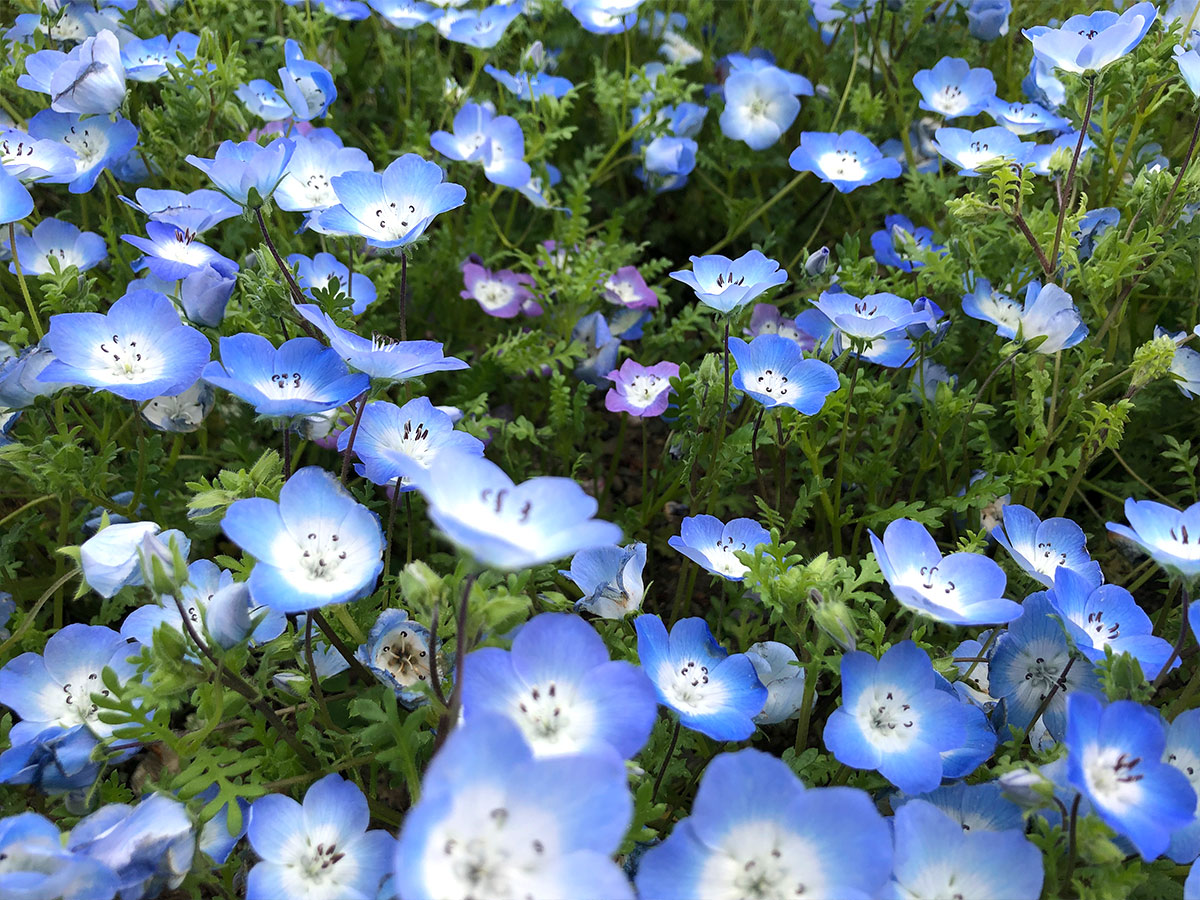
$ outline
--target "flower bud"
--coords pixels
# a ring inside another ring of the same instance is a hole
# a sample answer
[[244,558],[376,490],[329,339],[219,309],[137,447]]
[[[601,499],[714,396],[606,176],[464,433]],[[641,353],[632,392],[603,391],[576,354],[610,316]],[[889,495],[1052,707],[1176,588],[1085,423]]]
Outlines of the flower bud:
[[827,267],[830,256],[830,251],[828,247],[822,247],[809,256],[805,263],[804,268],[806,275],[814,278],[824,273]]
[[817,589],[813,587],[808,594],[812,610],[813,619],[817,626],[845,651],[854,651],[856,647],[856,628],[853,616],[848,606],[840,600],[826,600]]

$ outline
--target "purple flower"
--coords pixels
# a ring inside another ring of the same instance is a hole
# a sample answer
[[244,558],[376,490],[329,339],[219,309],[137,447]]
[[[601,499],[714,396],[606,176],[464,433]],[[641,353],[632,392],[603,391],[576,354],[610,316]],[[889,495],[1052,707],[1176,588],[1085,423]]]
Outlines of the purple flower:
[[508,270],[491,271],[478,263],[467,261],[462,266],[464,290],[459,293],[462,298],[476,301],[486,314],[499,318],[511,318],[521,313],[528,315],[539,315],[543,311],[526,285],[534,285],[534,279],[529,275]]
[[666,361],[648,367],[627,358],[619,370],[612,370],[606,377],[615,384],[608,392],[605,399],[606,408],[611,412],[625,412],[636,417],[658,417],[666,410],[671,389],[670,379],[679,376],[679,365]]
[[608,302],[632,309],[646,309],[658,307],[658,297],[655,291],[649,287],[636,267],[632,266],[624,266],[608,277],[604,283],[604,296]]

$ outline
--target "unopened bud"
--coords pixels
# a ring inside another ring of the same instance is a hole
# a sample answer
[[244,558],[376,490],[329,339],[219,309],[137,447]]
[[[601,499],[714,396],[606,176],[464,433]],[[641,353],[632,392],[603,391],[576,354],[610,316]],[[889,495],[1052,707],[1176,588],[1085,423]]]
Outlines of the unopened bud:
[[854,619],[849,607],[840,600],[826,600],[816,588],[809,591],[809,599],[812,610],[813,619],[817,626],[845,651],[855,651],[857,637]]
[[806,275],[810,277],[817,277],[824,273],[828,265],[830,255],[830,251],[828,247],[822,247],[817,251],[810,255],[806,261],[804,267]]

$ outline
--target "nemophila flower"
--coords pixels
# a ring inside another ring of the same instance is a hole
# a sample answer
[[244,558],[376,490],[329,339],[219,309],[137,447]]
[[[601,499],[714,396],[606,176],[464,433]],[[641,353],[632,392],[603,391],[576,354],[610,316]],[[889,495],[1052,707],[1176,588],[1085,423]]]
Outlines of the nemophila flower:
[[679,821],[664,842],[649,849],[639,864],[636,880],[639,895],[646,900],[675,898],[818,897],[873,897],[884,886],[891,868],[891,840],[888,826],[865,791],[846,787],[806,788],[784,762],[759,750],[748,749],[716,756],[704,772],[689,816]]
[[993,41],[1008,34],[1009,26],[1009,17],[1012,11],[1012,0],[970,0],[964,9],[968,22],[968,30],[971,36],[984,41]]
[[[94,232],[84,232],[71,223],[54,218],[47,218],[39,222],[28,235],[20,233],[16,235],[15,252],[21,264],[21,270],[27,277],[53,273],[52,258],[59,271],[63,271],[74,265],[80,273],[89,270],[107,258],[107,250],[104,238]],[[12,244],[6,239],[2,244],[12,251]],[[9,263],[9,271],[15,274],[16,268],[14,263]]]
[[825,745],[837,760],[853,768],[876,770],[906,793],[919,793],[937,788],[943,776],[942,752],[960,748],[966,735],[965,707],[951,694],[938,690],[930,657],[910,640],[894,645],[878,660],[861,650],[845,654],[841,661],[842,705],[829,716],[824,733]]
[[89,37],[66,54],[50,51],[41,51],[26,58],[26,74],[18,78],[18,86],[49,94],[51,98],[51,108],[56,112],[86,114],[111,114],[120,107],[126,96],[126,76],[119,40],[111,30],[104,30],[93,37]]
[[306,59],[298,43],[289,38],[284,45],[285,67],[278,70],[283,92],[294,118],[300,121],[307,121],[324,116],[329,106],[337,96],[336,86],[330,73],[318,63]]
[[901,604],[934,620],[959,625],[978,625],[1010,622],[1021,614],[1021,606],[1003,597],[1007,579],[1002,569],[988,557],[976,553],[956,552],[944,557],[925,527],[909,519],[896,519],[888,526],[881,541],[872,531],[868,533],[884,578]]
[[1036,279],[1027,286],[1020,317],[1017,338],[1025,341],[1045,337],[1036,347],[1036,352],[1048,355],[1075,346],[1085,339],[1089,331],[1070,294],[1053,284],[1043,286]]
[[127,78],[139,82],[155,82],[166,76],[168,69],[180,67],[195,60],[200,42],[199,36],[182,30],[170,39],[164,34],[144,39],[134,39],[126,42],[120,49],[120,54]]
[[188,155],[185,160],[206,175],[217,189],[234,201],[247,208],[255,208],[269,199],[280,182],[295,150],[295,142],[281,137],[264,146],[250,141],[238,143],[227,141],[220,144],[213,159]]
[[240,207],[219,191],[201,189],[187,193],[179,191],[139,188],[135,194],[135,200],[122,196],[122,201],[154,220],[190,227],[197,235],[240,213]]
[[[12,746],[0,754],[0,784],[29,785],[40,793],[51,796],[87,791],[94,785],[100,773],[100,763],[91,759],[100,742],[86,725],[81,724],[68,727],[54,725],[23,741],[13,741]],[[0,874],[0,889],[4,885]]]
[[394,27],[406,30],[410,30],[433,21],[441,13],[437,8],[420,0],[368,0],[370,7]]
[[721,255],[691,256],[692,271],[683,270],[669,273],[670,277],[691,287],[700,301],[718,312],[727,314],[743,306],[766,291],[787,281],[788,275],[776,261],[767,257],[757,250],[752,250],[735,260]]
[[799,146],[790,154],[788,161],[791,168],[797,171],[814,173],[821,181],[833,185],[839,192],[847,193],[857,188],[875,183],[885,178],[897,178],[902,172],[898,161],[885,157],[869,139],[853,130],[840,133],[803,132]]
[[1058,517],[1041,520],[1028,507],[1009,503],[1003,510],[1003,526],[992,529],[991,534],[1009,553],[1017,564],[1031,577],[1047,587],[1054,587],[1055,572],[1062,566],[1082,576],[1093,589],[1101,585],[1103,577],[1099,564],[1091,559],[1087,551],[1085,534],[1073,520]]
[[215,250],[198,240],[195,231],[178,225],[150,220],[146,226],[147,237],[130,234],[122,234],[122,239],[146,254],[132,265],[135,271],[147,268],[153,276],[166,281],[176,281],[185,278],[203,268],[216,264],[235,265]]
[[922,69],[913,76],[912,82],[922,96],[919,105],[921,109],[938,113],[946,120],[960,117],[978,115],[996,98],[996,81],[990,70],[985,68],[971,68],[969,63],[963,59],[946,56],[941,59],[930,69]]
[[[1067,131],[1048,144],[1027,144],[1028,153],[1025,163],[1036,175],[1064,177],[1078,144],[1079,131]],[[1081,161],[1095,148],[1095,143],[1090,136],[1085,136],[1080,153]]]
[[306,304],[295,307],[298,313],[323,332],[330,341],[330,347],[353,368],[375,380],[387,383],[407,380],[433,372],[461,370],[469,367],[467,363],[455,357],[445,357],[442,343],[431,341],[397,341],[378,335],[368,339],[340,327],[316,305]]
[[[757,73],[772,70],[782,75],[786,80],[789,89],[795,96],[813,96],[814,88],[811,81],[803,76],[778,67],[772,55],[766,51],[759,51],[757,47],[748,54],[736,53],[725,56],[721,62],[728,67],[728,73],[725,77],[725,85],[729,78],[738,73]],[[756,50],[762,54],[757,56]]]
[[1116,585],[1095,586],[1069,569],[1061,568],[1055,573],[1053,590],[1048,594],[1051,604],[1061,620],[1075,646],[1093,663],[1100,663],[1106,658],[1105,648],[1110,646],[1115,654],[1128,653],[1136,658],[1148,679],[1157,676],[1172,653],[1172,646],[1167,640],[1154,636],[1152,622],[1127,590]]
[[[1156,324],[1154,331],[1155,340],[1164,336],[1170,336],[1176,344],[1169,371],[1175,380],[1176,386],[1186,398],[1191,399],[1200,392],[1200,352],[1181,344],[1189,336],[1187,332],[1170,333]],[[0,386],[0,403],[3,403],[3,388]],[[0,374],[4,371],[0,364]]]
[[452,733],[425,771],[420,799],[405,818],[394,860],[394,887],[402,897],[418,900],[496,896],[595,897],[632,900],[633,890],[612,857],[621,842],[633,811],[624,764],[612,751],[547,758],[535,757],[517,726],[505,717],[483,714],[469,719]]
[[247,83],[239,85],[234,94],[243,104],[250,113],[270,122],[286,119],[293,113],[287,101],[272,82],[262,79],[253,79]]
[[645,366],[627,358],[618,370],[612,370],[606,377],[614,383],[605,396],[605,408],[611,412],[623,412],[636,417],[658,417],[666,410],[671,390],[670,379],[679,376],[679,364],[667,361],[650,366]]
[[538,163],[536,170],[531,170],[531,177],[525,185],[519,186],[515,189],[524,196],[538,208],[565,211],[566,207],[552,207],[547,196],[548,190],[561,182],[561,173],[558,168],[547,162]]
[[1174,52],[1174,58],[1181,76],[1194,96],[1200,96],[1200,48],[1194,47],[1176,46]]
[[429,684],[431,665],[431,654],[440,650],[432,645],[429,629],[408,617],[408,612],[400,609],[387,609],[380,614],[367,636],[366,643],[356,649],[355,658],[365,666],[384,684],[392,688],[403,705],[411,709],[424,701],[426,696],[421,687]]
[[32,197],[27,188],[16,178],[8,173],[6,169],[0,167],[0,226],[20,221],[28,216],[33,211],[34,205]]
[[1103,10],[1087,15],[1078,14],[1070,17],[1059,27],[1039,26],[1024,29],[1022,33],[1030,40],[1035,55],[1048,65],[1062,70],[1079,74],[1098,72],[1132,51],[1141,41],[1157,17],[1157,10],[1152,2],[1140,2],[1119,13]]
[[524,161],[524,135],[517,120],[509,116],[494,116],[493,109],[468,102],[454,119],[455,135],[436,131],[431,138],[431,144],[435,150],[453,159],[482,163],[486,177],[491,183],[517,188],[527,184],[532,174],[529,164]]
[[1021,829],[1000,831],[968,830],[936,806],[922,799],[913,799],[897,810],[893,822],[895,844],[892,881],[880,896],[893,900],[938,900],[950,897],[973,898],[1005,897],[1014,900],[1037,900],[1041,895],[1044,874],[1041,850],[1027,839]]
[[1131,701],[1118,701],[1105,705],[1093,696],[1074,694],[1067,698],[1068,781],[1091,803],[1096,814],[1119,835],[1129,839],[1145,860],[1152,860],[1167,850],[1172,832],[1192,822],[1197,799],[1186,774],[1163,760],[1166,741],[1164,726],[1156,712]]
[[499,318],[512,318],[521,313],[534,316],[542,311],[534,299],[529,287],[535,280],[529,275],[508,270],[491,271],[478,263],[468,261],[461,266],[465,288],[460,293],[461,298],[476,301],[486,314]]
[[534,101],[547,96],[557,98],[563,98],[574,86],[570,80],[544,72],[520,72],[513,74],[487,63],[484,67],[485,72],[519,99],[526,101]]
[[965,314],[973,318],[991,323],[997,326],[997,335],[1011,339],[1016,338],[1021,322],[1022,308],[1019,302],[993,288],[989,280],[976,277],[974,291],[962,297],[962,309]]
[[300,254],[291,254],[286,258],[287,264],[295,269],[297,283],[306,296],[312,297],[315,290],[327,290],[336,279],[340,296],[345,296],[350,303],[348,307],[354,315],[359,315],[377,300],[376,286],[368,276],[360,272],[351,273],[347,265],[341,262],[332,253],[320,252],[311,257]]
[[654,615],[641,615],[635,621],[641,665],[654,684],[659,702],[678,714],[682,725],[718,741],[745,740],[755,731],[754,717],[761,712],[768,698],[768,692],[758,679],[754,665],[745,654],[730,655],[717,642],[703,619],[698,617],[685,618],[674,623],[669,635],[661,619]]
[[139,279],[128,284],[126,294],[148,290],[166,295],[181,308],[185,317],[193,323],[215,328],[219,326],[224,319],[226,308],[237,282],[238,265],[222,256],[209,263],[195,268],[179,280],[165,280],[157,277],[151,272],[147,272]]
[[48,819],[34,812],[25,812],[0,819],[0,893],[13,900],[49,900],[56,897],[65,900],[95,900],[114,897],[118,888],[116,876],[106,865],[89,857],[74,854],[65,848],[58,828]]
[[27,184],[42,181],[53,183],[61,183],[73,180],[76,169],[77,155],[59,140],[34,137],[23,131],[12,127],[0,129],[0,168],[11,177]]
[[825,315],[816,309],[803,310],[793,319],[782,318],[778,308],[769,304],[756,304],[753,309],[747,333],[753,338],[763,335],[772,335],[777,334],[794,342],[805,352],[810,352],[822,345],[830,338],[833,332],[833,325]]
[[1108,522],[1108,530],[1137,544],[1161,566],[1187,579],[1192,579],[1200,574],[1200,502],[1181,511],[1154,501],[1139,501],[1127,498],[1124,509],[1129,526]]
[[499,42],[508,26],[523,10],[523,0],[515,0],[507,4],[493,4],[479,10],[458,11],[452,23],[444,33],[448,40],[478,48],[492,48]]
[[1003,126],[993,126],[973,131],[957,128],[938,128],[935,134],[934,146],[940,155],[959,167],[958,175],[967,176],[980,175],[979,167],[1005,162],[1018,165],[1022,164],[1027,160],[1031,145],[1022,142],[1016,134]]
[[731,380],[734,387],[745,392],[767,410],[787,405],[808,416],[819,412],[829,394],[837,390],[840,385],[836,372],[824,361],[804,357],[799,343],[777,334],[763,334],[748,343],[738,338],[730,338],[729,349],[738,367]]
[[374,897],[387,872],[395,844],[390,835],[381,830],[368,830],[370,815],[366,798],[356,784],[332,773],[310,785],[301,804],[282,794],[270,794],[252,802],[246,836],[260,860],[248,873],[246,887],[247,900],[274,900],[281,897]]
[[460,185],[443,182],[442,168],[414,154],[405,154],[390,164],[383,173],[351,172],[332,178],[331,183],[340,204],[323,211],[317,220],[318,228],[329,233],[354,234],[364,237],[371,246],[387,249],[404,246],[419,238],[437,215],[462,205],[467,191]]
[[229,507],[221,523],[225,534],[258,561],[247,581],[254,601],[282,612],[297,612],[358,599],[372,592],[382,567],[383,538],[378,518],[365,507],[356,502],[331,474],[312,465],[298,470],[281,488],[278,503],[261,497],[237,501]]
[[649,287],[636,267],[632,266],[623,266],[605,280],[603,284],[605,298],[608,302],[632,309],[649,309],[658,307],[658,297],[656,292]]
[[752,664],[759,680],[767,690],[768,696],[762,711],[753,718],[757,724],[776,724],[797,716],[802,705],[805,682],[805,670],[799,666],[797,654],[788,645],[775,641],[758,642],[748,648],[745,654]]
[[274,417],[296,417],[326,411],[345,404],[369,388],[369,377],[360,373],[351,374],[338,351],[311,338],[295,338],[285,341],[277,350],[266,338],[250,333],[241,333],[219,340],[220,361],[214,360],[204,367],[202,376],[208,383],[226,390],[253,406],[259,415]]
[[1022,90],[1027,98],[1051,110],[1056,110],[1066,102],[1066,87],[1055,74],[1055,66],[1046,62],[1035,54],[1031,60],[1029,70],[1021,82]]
[[322,137],[310,136],[293,138],[295,149],[284,171],[274,195],[275,201],[282,210],[316,212],[336,205],[339,201],[332,187],[332,178],[351,172],[372,173],[373,166],[366,153],[358,148],[342,146]]
[[670,538],[669,545],[707,571],[731,581],[741,581],[750,569],[734,556],[737,551],[753,554],[757,546],[770,543],[770,535],[758,522],[749,518],[736,518],[725,524],[712,515],[698,515],[684,518],[681,523],[681,534]]
[[[361,0],[319,0],[320,6],[323,11],[334,17],[344,21],[360,21],[369,18],[371,10],[367,3],[361,2]],[[294,6],[306,6],[305,0],[283,0],[286,4]]]
[[[313,677],[322,682],[335,677],[349,668],[349,663],[335,647],[314,639],[313,644],[313,671],[308,671],[306,653],[297,653],[297,659],[302,671],[293,671],[281,672],[273,676],[273,682],[290,693],[300,696],[306,693]],[[298,622],[303,620],[298,616]]]
[[1120,223],[1121,215],[1118,209],[1110,207],[1103,207],[1088,211],[1080,220],[1078,228],[1073,235],[1078,241],[1077,255],[1081,263],[1093,256],[1096,242],[1107,232]]
[[775,144],[795,120],[800,109],[800,102],[792,91],[790,83],[782,71],[773,67],[763,69],[734,71],[724,83],[725,107],[719,121],[722,132],[731,139],[741,141],[754,150],[762,150]]
[[620,345],[620,338],[613,335],[603,314],[597,311],[584,317],[573,327],[571,335],[572,340],[583,344],[588,354],[578,363],[573,374],[581,380],[595,387],[608,387],[608,375],[616,366]]
[[536,757],[615,752],[627,760],[637,754],[647,742],[658,712],[655,688],[641,669],[625,661],[611,661],[604,641],[588,623],[573,614],[541,613],[520,628],[509,652],[493,646],[473,651],[465,658],[461,685],[463,714],[468,721],[476,715],[501,715],[513,721],[520,729]]
[[961,781],[939,787],[917,798],[904,798],[904,804],[918,798],[935,807],[959,825],[964,832],[987,832],[1024,831],[1024,822],[1020,807],[1003,795],[1001,786],[997,781],[971,784]]
[[[417,397],[398,407],[392,403],[380,401],[367,404],[363,410],[354,444],[354,451],[363,464],[357,467],[360,474],[375,484],[383,485],[398,481],[400,491],[413,490],[413,470],[427,469],[441,453],[455,453],[483,456],[484,444],[466,432],[455,430],[450,415],[435,407],[426,397]],[[343,430],[338,439],[338,450],[344,453],[349,445],[350,430]]]
[[135,401],[145,401],[160,395],[179,394],[194,384],[211,356],[211,345],[203,334],[181,322],[173,304],[164,295],[148,291],[134,291],[117,300],[106,313],[69,313],[52,316],[46,341],[54,357],[37,378],[42,381],[84,385]]
[[571,580],[585,595],[575,603],[575,612],[587,612],[601,618],[621,619],[640,610],[644,597],[643,571],[647,557],[647,544],[640,542],[621,547],[616,545],[595,547],[579,551],[572,558],[569,571],[559,572]]
[[920,251],[944,253],[945,249],[942,245],[934,244],[932,228],[918,227],[904,215],[892,214],[885,217],[885,229],[874,232],[870,239],[876,260],[882,265],[894,267],[906,272],[910,272],[925,265],[921,259],[914,257],[914,251]]
[[92,694],[108,695],[108,689],[101,680],[101,674],[106,667],[113,671],[120,683],[135,675],[136,665],[126,660],[140,649],[110,628],[73,623],[65,626],[47,639],[42,654],[27,652],[9,661],[0,671],[0,703],[10,708],[21,720],[12,726],[9,737],[12,744],[25,743],[51,727],[69,728],[81,724],[87,726],[97,738],[109,737],[116,726],[102,722],[98,717],[99,708],[91,699]]
[[[1187,777],[1194,791],[1200,796],[1200,709],[1189,709],[1179,713],[1167,729],[1163,760],[1173,766]],[[1200,855],[1200,818],[1195,818],[1191,823],[1172,832],[1166,855],[1178,864],[1190,863]],[[1200,809],[1199,801],[1196,809]]]
[[994,98],[984,110],[993,118],[997,125],[1002,126],[1018,136],[1024,136],[1041,132],[1058,132],[1070,129],[1070,121],[1059,116],[1037,103],[1016,101],[1009,102]]
[[984,710],[966,698],[943,676],[935,674],[935,682],[939,690],[959,703],[959,709],[964,725],[964,735],[961,743],[956,747],[945,750],[940,753],[942,761],[942,778],[947,779],[965,778],[973,773],[993,755],[997,744],[996,731]]
[[563,8],[572,14],[585,30],[594,34],[613,34],[622,33],[633,27],[637,21],[637,12],[642,0],[563,0]]
[[840,332],[850,339],[860,341],[872,340],[918,323],[927,318],[926,312],[916,310],[912,302],[891,293],[874,293],[861,298],[839,291],[823,291],[818,299],[810,302],[833,323]]
[[686,185],[687,177],[695,168],[698,145],[692,138],[668,136],[660,136],[653,139],[643,150],[643,166],[636,171],[637,176],[658,193],[676,190]]
[[[144,536],[158,534],[160,528],[155,522],[130,522],[119,516],[120,521],[107,525],[80,546],[80,563],[85,583],[103,597],[113,597],[122,587],[142,584],[138,553]],[[190,545],[180,534],[180,549],[185,555]],[[180,533],[168,531],[167,535]]]
[[429,515],[440,532],[483,564],[506,570],[522,569],[570,556],[580,550],[614,544],[622,537],[619,526],[595,519],[598,503],[570,478],[540,476],[516,485],[500,467],[484,458],[457,453],[441,453],[427,470],[414,471],[413,480],[429,504]]

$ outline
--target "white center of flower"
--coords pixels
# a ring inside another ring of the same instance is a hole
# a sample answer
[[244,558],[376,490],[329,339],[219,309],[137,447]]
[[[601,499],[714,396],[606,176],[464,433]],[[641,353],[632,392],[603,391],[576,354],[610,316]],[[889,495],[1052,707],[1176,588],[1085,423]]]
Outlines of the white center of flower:
[[174,240],[155,244],[158,254],[161,258],[193,265],[199,265],[206,261],[207,256],[202,245],[192,245],[197,234],[185,229],[177,229]]
[[710,687],[709,667],[705,664],[710,660],[700,660],[686,659],[676,662],[677,667],[664,679],[660,679],[660,683],[664,685],[664,691],[673,701],[673,706],[686,712],[711,712],[712,702],[706,705],[705,699],[718,691],[717,686]]
[[374,227],[388,239],[397,240],[402,238],[419,223],[420,218],[417,214],[415,204],[390,202],[386,205],[374,209],[375,216]]
[[1035,569],[1040,573],[1052,578],[1058,567],[1066,565],[1067,560],[1067,553],[1056,550],[1051,542],[1037,542],[1031,561]]
[[638,297],[635,288],[630,282],[623,280],[617,280],[610,277],[605,284],[606,289],[616,295],[620,303],[626,305],[630,305],[638,301]]
[[524,692],[516,694],[512,699],[513,706],[510,718],[519,725],[535,754],[539,756],[546,756],[578,753],[586,748],[594,728],[594,718],[592,706],[578,696],[574,683],[550,681],[528,687]]
[[327,536],[310,531],[304,539],[297,544],[300,551],[299,567],[309,581],[333,581],[340,566],[347,558],[347,551],[340,546],[341,536],[335,532]]
[[[1156,542],[1159,547],[1172,555],[1185,559],[1191,560],[1200,559],[1200,535],[1189,533],[1187,525],[1179,524],[1169,528],[1166,536],[1160,536]],[[1169,540],[1163,539],[1169,536]]]
[[374,655],[373,661],[377,667],[390,673],[397,683],[406,688],[428,680],[429,672],[429,652],[427,642],[409,625],[402,625],[385,635]]
[[653,374],[635,375],[626,389],[626,397],[631,404],[640,408],[645,408],[649,406],[665,391],[670,387],[669,379]]
[[62,701],[64,705],[58,723],[68,727],[77,723],[90,724],[95,723],[99,707],[91,701],[91,694],[110,695],[110,691],[104,687],[97,672],[79,672],[73,679],[62,686]]
[[488,279],[477,283],[474,290],[474,295],[478,303],[486,310],[493,311],[506,306],[511,303],[515,295],[515,289],[510,285],[497,279]]
[[987,142],[977,140],[970,143],[969,147],[959,153],[959,164],[966,169],[974,169],[979,166],[1001,157],[1003,154],[993,151]]
[[993,291],[989,296],[980,301],[979,305],[981,312],[992,320],[1015,332],[1019,329],[1022,311],[1021,305],[1007,296]]
[[784,831],[775,822],[750,820],[739,824],[724,835],[708,855],[697,883],[705,885],[706,896],[721,900],[794,900],[798,898],[829,896],[830,887],[824,875],[820,847],[794,832]]
[[[1020,654],[1018,666],[1025,669],[1024,679],[1025,683],[1020,689],[1026,694],[1037,693],[1039,702],[1044,701],[1054,685],[1061,677],[1069,658],[1067,648],[1043,642],[1030,643]],[[1060,684],[1060,692],[1064,690],[1064,686]]]
[[322,884],[328,882],[336,882],[338,873],[334,873],[334,868],[345,856],[345,852],[340,852],[336,843],[319,843],[313,848],[310,837],[308,847],[308,853],[302,856],[298,864],[307,880],[314,884]]
[[962,599],[958,592],[956,583],[944,577],[937,565],[931,567],[923,565],[920,569],[898,574],[897,586],[902,585],[915,591],[931,603],[955,611],[961,611]]
[[787,397],[794,394],[794,390],[787,376],[772,369],[765,369],[747,386],[756,393],[763,393],[781,402],[785,402]]
[[907,693],[896,687],[881,685],[865,691],[860,698],[855,712],[862,726],[864,735],[871,744],[888,752],[895,752],[907,748],[919,732],[918,716],[911,706]]
[[137,340],[126,340],[117,334],[113,334],[110,339],[99,344],[99,349],[102,355],[108,362],[110,373],[115,379],[131,382],[139,382],[146,368],[142,352],[144,348],[140,347]]
[[1103,747],[1093,744],[1085,749],[1083,755],[1083,773],[1093,798],[1110,809],[1119,812],[1139,805],[1143,794],[1141,782],[1145,775],[1141,771],[1142,759],[1121,751],[1114,747]]
[[862,179],[867,171],[855,152],[844,150],[838,150],[823,154],[817,161],[818,166],[828,177],[850,181],[857,181]]
[[748,98],[743,107],[746,115],[753,118],[770,118],[771,105],[771,101],[767,98],[756,92]]
[[314,207],[326,207],[334,205],[338,202],[326,172],[311,172],[303,183],[303,192],[308,203]]
[[715,281],[715,287],[712,283],[707,287],[706,292],[714,294],[720,294],[734,285],[743,286],[745,282],[745,276],[735,278],[734,273],[732,272],[719,274]]
[[94,132],[88,128],[77,125],[71,127],[68,133],[61,138],[62,142],[75,152],[78,158],[75,172],[80,173],[88,171],[107,154],[109,143],[106,135]]
[[718,541],[716,547],[706,553],[712,568],[732,578],[741,578],[749,571],[749,567],[745,565],[735,556],[735,552],[749,550],[744,542],[735,543],[730,535],[723,539]]
[[934,94],[932,105],[940,112],[947,116],[955,116],[968,106],[968,98],[957,85],[947,85]]
[[1196,810],[1200,811],[1200,753],[1186,746],[1175,746],[1166,757],[1166,761],[1184,773],[1188,778],[1198,798]]

